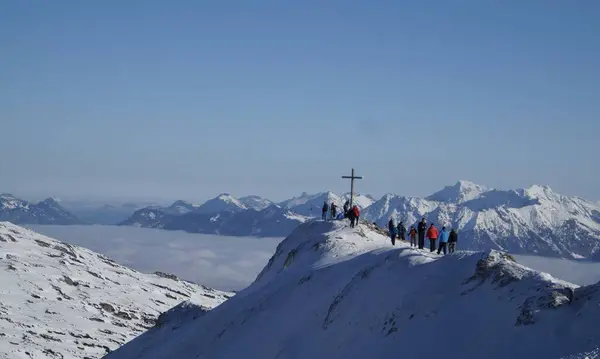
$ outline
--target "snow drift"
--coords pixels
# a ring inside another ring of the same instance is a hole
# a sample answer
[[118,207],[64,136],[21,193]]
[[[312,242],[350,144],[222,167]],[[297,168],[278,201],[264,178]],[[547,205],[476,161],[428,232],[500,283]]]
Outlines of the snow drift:
[[597,323],[600,318],[600,284],[581,287],[522,266],[508,255],[498,251],[462,252],[441,256],[413,249],[402,243],[393,248],[382,231],[373,226],[362,224],[352,230],[342,222],[312,221],[301,225],[277,247],[276,252],[252,285],[210,312],[189,306],[175,309],[163,325],[153,328],[109,355],[108,359],[225,358],[382,358],[393,357],[416,358],[545,358],[578,357],[598,350],[600,339]]
[[99,358],[153,326],[161,321],[160,314],[182,301],[193,303],[205,312],[214,307],[233,295],[180,280],[175,276],[163,273],[144,274],[120,265],[106,257],[83,248],[58,241],[6,222],[0,222],[0,265],[2,272],[0,276],[0,358]]

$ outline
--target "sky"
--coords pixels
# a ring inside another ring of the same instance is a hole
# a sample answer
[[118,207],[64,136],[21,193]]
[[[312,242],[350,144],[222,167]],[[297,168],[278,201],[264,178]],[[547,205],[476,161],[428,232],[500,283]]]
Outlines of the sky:
[[338,1],[116,1],[86,2],[71,0],[43,2],[9,0],[0,3],[0,191],[22,196],[47,196],[205,200],[223,192],[239,195],[256,194],[278,201],[305,192],[348,191],[349,182],[340,178],[353,168],[365,178],[357,183],[357,191],[379,196],[389,192],[423,197],[462,178],[494,188],[520,188],[542,183],[561,193],[600,201],[597,137],[600,132],[600,27],[598,2],[530,1]]

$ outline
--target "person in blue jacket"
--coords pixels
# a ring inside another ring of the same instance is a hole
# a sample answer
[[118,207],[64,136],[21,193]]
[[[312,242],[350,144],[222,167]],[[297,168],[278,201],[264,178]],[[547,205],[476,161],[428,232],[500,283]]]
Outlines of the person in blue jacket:
[[439,245],[437,253],[438,255],[443,249],[444,254],[448,253],[447,252],[447,245],[450,235],[449,231],[447,230],[445,226],[443,226],[441,231],[439,235]]

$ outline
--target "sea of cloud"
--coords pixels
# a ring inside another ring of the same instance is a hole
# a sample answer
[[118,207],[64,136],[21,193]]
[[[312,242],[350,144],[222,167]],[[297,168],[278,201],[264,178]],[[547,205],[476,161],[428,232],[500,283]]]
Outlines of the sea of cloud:
[[221,290],[241,290],[251,283],[266,264],[282,238],[229,237],[225,236],[185,233],[185,232],[121,226],[89,225],[64,226],[46,225],[28,225],[27,227],[37,232],[71,244],[80,246],[105,255],[117,262],[142,272],[151,272],[160,271],[174,274],[183,279]]

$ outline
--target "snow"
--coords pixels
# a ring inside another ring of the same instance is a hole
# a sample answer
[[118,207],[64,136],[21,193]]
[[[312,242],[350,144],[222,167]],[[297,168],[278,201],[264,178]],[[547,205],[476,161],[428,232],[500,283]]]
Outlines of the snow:
[[[279,203],[279,206],[306,217],[321,217],[321,210],[325,201],[329,204],[335,203],[339,210],[342,210],[344,202],[350,198],[350,194],[348,193],[342,195],[329,191],[315,194],[308,194],[305,192],[300,196]],[[375,201],[369,196],[354,193],[354,203],[363,209],[371,205]]]
[[239,197],[239,202],[245,206],[245,207],[250,209],[254,209],[258,211],[263,210],[275,203],[271,201],[262,197],[254,195],[250,195],[240,198]]
[[491,189],[465,181],[459,181],[456,185],[448,187],[427,198],[412,198],[389,194],[374,203],[363,212],[363,218],[384,227],[390,218],[403,221],[408,225],[412,225],[422,218],[439,226],[445,225],[457,229],[461,247],[474,250],[497,249],[523,254],[534,254],[567,258],[594,257],[600,251],[600,207],[595,203],[575,197],[568,197],[555,193],[547,186],[535,186],[522,190],[503,190]]
[[208,309],[217,306],[234,294],[218,291],[180,280],[167,274],[155,275],[141,273],[118,264],[105,256],[77,246],[66,244],[7,222],[0,222],[0,263],[3,273],[0,277],[0,358],[99,358],[152,326],[161,313],[185,300],[192,300]]
[[426,198],[429,200],[442,202],[463,203],[476,198],[490,189],[466,180],[461,180],[452,186],[447,186],[443,189]]
[[[597,352],[600,339],[597,323],[600,318],[600,284],[581,287],[528,268],[514,261],[510,256],[497,251],[475,252],[460,252],[444,256],[413,249],[403,242],[393,247],[382,231],[365,223],[352,230],[342,221],[310,221],[301,225],[277,247],[276,252],[252,285],[213,310],[206,312],[191,304],[177,309],[168,318],[171,324],[149,330],[110,355],[106,359],[211,358],[341,358],[352,359],[398,357],[415,358],[481,358],[496,359],[567,358]],[[188,310],[192,315],[179,315]]]

